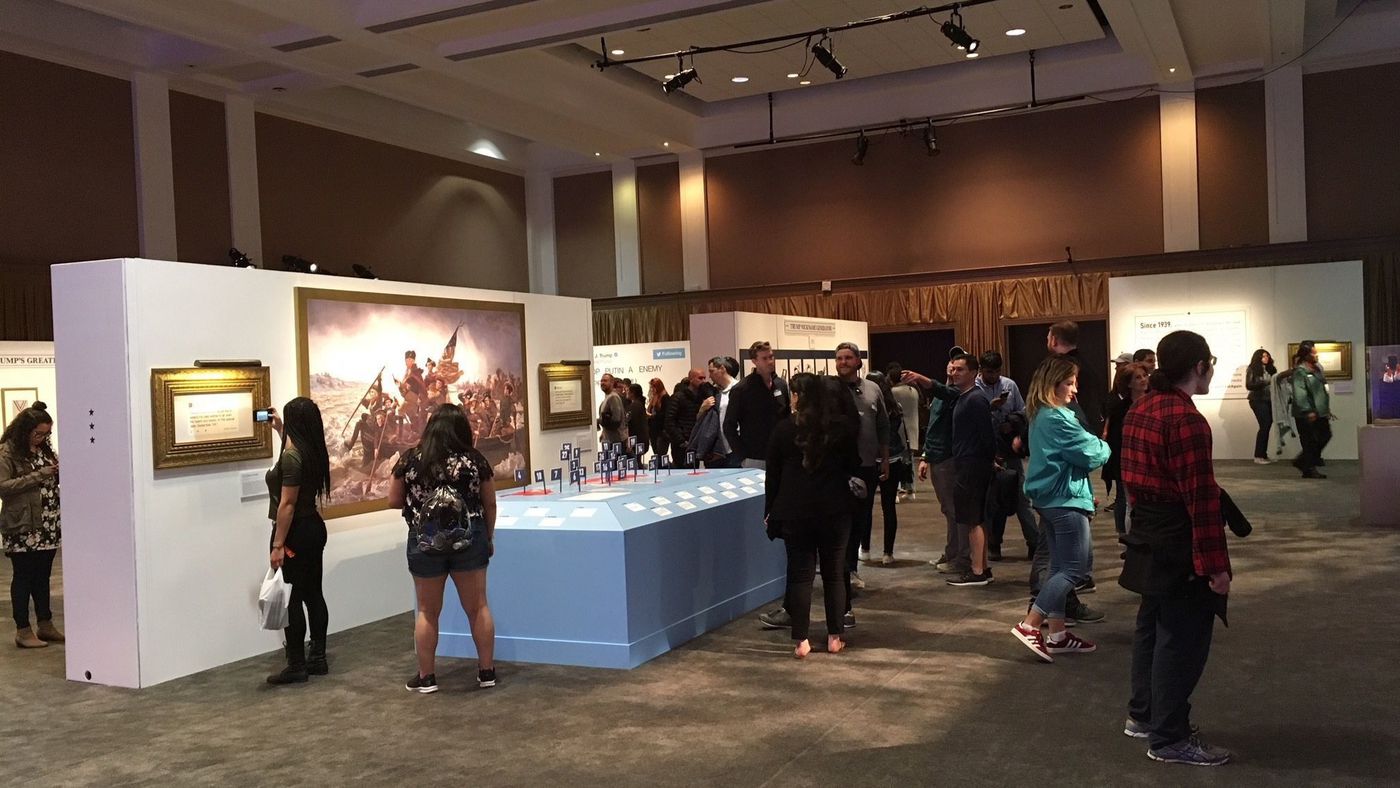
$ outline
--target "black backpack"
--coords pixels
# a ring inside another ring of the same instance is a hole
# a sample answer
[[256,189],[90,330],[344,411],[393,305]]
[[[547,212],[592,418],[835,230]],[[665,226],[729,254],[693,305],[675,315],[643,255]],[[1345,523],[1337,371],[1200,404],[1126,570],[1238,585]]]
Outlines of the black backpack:
[[435,486],[421,503],[413,523],[411,538],[416,539],[419,551],[426,554],[441,554],[461,552],[470,548],[478,531],[474,526],[474,521],[480,517],[472,514],[458,487],[449,481],[443,480]]

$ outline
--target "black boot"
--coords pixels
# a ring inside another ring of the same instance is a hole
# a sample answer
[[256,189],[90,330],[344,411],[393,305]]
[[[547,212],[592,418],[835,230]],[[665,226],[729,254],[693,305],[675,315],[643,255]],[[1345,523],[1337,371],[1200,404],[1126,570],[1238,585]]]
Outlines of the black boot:
[[324,640],[319,641],[312,639],[310,643],[306,667],[306,672],[311,675],[327,675],[329,671],[326,656],[326,644]]
[[268,676],[266,680],[268,684],[279,685],[308,682],[308,677],[304,643],[299,641],[294,644],[288,642],[284,648],[287,660],[287,667],[277,673]]

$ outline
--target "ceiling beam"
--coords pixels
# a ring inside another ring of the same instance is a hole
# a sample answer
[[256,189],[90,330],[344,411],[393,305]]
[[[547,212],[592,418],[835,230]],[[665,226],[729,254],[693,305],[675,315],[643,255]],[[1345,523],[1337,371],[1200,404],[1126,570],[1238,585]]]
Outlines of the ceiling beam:
[[1190,83],[1194,80],[1194,71],[1187,55],[1179,26],[1169,0],[1099,0],[1100,6],[1109,20],[1110,26],[1125,52],[1144,58],[1154,68],[1159,84]]

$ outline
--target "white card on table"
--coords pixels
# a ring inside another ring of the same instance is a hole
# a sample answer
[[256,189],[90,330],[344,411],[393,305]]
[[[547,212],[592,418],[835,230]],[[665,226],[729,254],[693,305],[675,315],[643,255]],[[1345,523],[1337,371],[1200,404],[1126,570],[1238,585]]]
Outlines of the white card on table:
[[585,508],[578,508],[572,511],[569,516],[579,518],[590,518],[594,516],[597,510],[591,507]]
[[643,511],[647,508],[642,504],[634,502],[630,502],[624,505],[629,510],[635,512],[639,512]]
[[675,493],[676,497],[682,500],[689,500],[694,498],[695,496],[691,493],[684,491],[679,492]]
[[729,499],[736,499],[739,497],[737,493],[727,490],[721,494],[725,497]]
[[719,503],[718,499],[710,495],[706,495],[698,499],[707,504],[713,505]]
[[685,510],[693,510],[697,508],[695,504],[688,501],[682,501],[677,504],[680,509]]
[[729,482],[721,482],[720,487],[725,490],[732,490],[737,486]]
[[655,496],[650,499],[654,504],[660,506],[664,506],[671,503],[670,500],[662,496]]
[[663,517],[668,516],[672,514],[672,512],[664,507],[657,507],[652,509],[652,512],[659,517]]
[[537,506],[528,508],[522,515],[528,517],[541,517],[545,516],[549,513],[549,509],[546,507]]
[[564,523],[564,519],[561,517],[546,517],[541,519],[539,525],[542,527],[561,527]]
[[757,494],[759,491],[755,488],[751,486],[746,486],[741,488],[744,493],[751,494]]
[[716,490],[714,488],[707,486],[701,486],[697,489],[701,492],[707,495],[711,495],[715,494]]

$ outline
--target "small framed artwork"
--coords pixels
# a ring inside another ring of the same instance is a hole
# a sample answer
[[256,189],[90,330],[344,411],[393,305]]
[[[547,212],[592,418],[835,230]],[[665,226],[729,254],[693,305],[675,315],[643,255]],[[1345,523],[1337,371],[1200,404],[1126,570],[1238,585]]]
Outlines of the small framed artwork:
[[[1319,362],[1323,369],[1327,380],[1350,380],[1353,374],[1352,357],[1352,343],[1348,341],[1314,341]],[[1300,343],[1288,343],[1289,362],[1296,358]]]
[[162,469],[270,458],[273,454],[274,442],[270,424],[255,422],[254,410],[268,408],[270,401],[270,373],[268,367],[200,367],[152,369],[151,378],[154,468]]
[[542,413],[541,428],[545,430],[580,426],[591,427],[593,422],[590,376],[590,366],[581,364],[540,364],[539,369],[540,400]]
[[4,424],[7,425],[23,411],[32,406],[34,402],[38,401],[39,397],[37,388],[6,388],[0,390],[0,400],[3,400],[3,416]]

